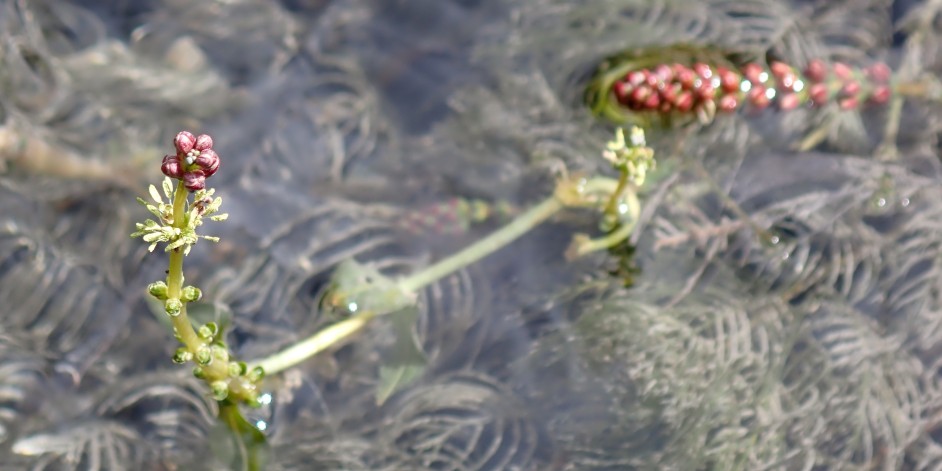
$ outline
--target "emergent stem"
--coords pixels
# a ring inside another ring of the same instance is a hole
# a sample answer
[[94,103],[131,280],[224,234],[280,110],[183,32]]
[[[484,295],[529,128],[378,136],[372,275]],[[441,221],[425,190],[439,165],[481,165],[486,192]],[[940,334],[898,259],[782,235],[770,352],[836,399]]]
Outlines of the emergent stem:
[[[183,261],[184,255],[181,247],[170,251],[170,259],[167,282],[168,290],[168,298],[175,299],[180,299],[184,279],[183,272]],[[193,328],[188,318],[186,310],[186,303],[184,303],[179,315],[171,318],[174,329],[181,342],[194,354],[203,343]],[[181,230],[185,227],[186,207],[188,193],[181,179],[174,193],[173,210],[173,227]]]
[[[178,316],[171,316],[171,321],[176,335],[186,348],[194,355],[206,344],[196,333],[187,315],[187,303],[184,302]],[[167,295],[169,299],[180,299],[184,280],[183,271],[183,260],[184,256],[182,247],[170,251],[170,259],[167,280],[168,291]],[[173,210],[173,227],[183,230],[186,226],[186,205],[189,193],[181,180],[178,184],[174,193]],[[205,367],[208,378],[219,379],[227,377],[228,373],[228,365],[222,361],[214,361]]]

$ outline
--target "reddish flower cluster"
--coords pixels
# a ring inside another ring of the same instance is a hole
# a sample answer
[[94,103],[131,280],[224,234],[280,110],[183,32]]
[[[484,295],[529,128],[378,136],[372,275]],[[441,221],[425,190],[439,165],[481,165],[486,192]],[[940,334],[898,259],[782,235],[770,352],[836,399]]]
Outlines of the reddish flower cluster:
[[722,67],[714,67],[704,63],[696,63],[691,67],[677,63],[669,65],[662,64],[650,69],[632,70],[613,84],[612,90],[615,98],[620,105],[634,111],[678,112],[682,113],[693,112],[706,117],[712,117],[716,111],[731,112],[737,110],[743,102],[756,109],[763,109],[774,103],[782,110],[792,110],[805,103],[819,106],[834,100],[844,109],[856,109],[861,102],[885,103],[891,95],[889,80],[891,72],[885,64],[877,63],[861,71],[852,69],[845,64],[837,63],[829,68],[819,59],[810,63],[803,74],[783,62],[772,62],[768,68],[750,62],[737,71]]
[[161,169],[166,176],[183,181],[186,188],[190,191],[197,191],[205,188],[205,179],[211,176],[218,170],[220,163],[219,157],[212,148],[213,140],[209,135],[203,134],[196,136],[187,131],[181,131],[174,137],[174,144],[177,154],[164,156]]

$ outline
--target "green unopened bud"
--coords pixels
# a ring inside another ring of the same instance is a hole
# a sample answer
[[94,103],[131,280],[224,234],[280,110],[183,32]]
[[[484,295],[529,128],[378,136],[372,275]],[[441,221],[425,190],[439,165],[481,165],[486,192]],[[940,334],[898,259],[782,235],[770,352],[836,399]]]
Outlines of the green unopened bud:
[[148,293],[157,299],[163,301],[167,300],[167,294],[168,288],[165,282],[161,281],[157,281],[159,282],[152,283],[147,287]]
[[245,374],[246,370],[246,364],[243,362],[233,362],[229,364],[229,377],[239,377]]
[[182,301],[187,302],[192,302],[199,301],[202,296],[201,290],[193,286],[187,286],[182,289],[181,296]]
[[218,360],[224,362],[228,362],[229,358],[228,350],[225,346],[217,344],[213,344],[211,348],[213,357]]
[[228,395],[229,391],[228,382],[220,380],[212,382],[210,386],[211,388],[214,399],[218,401],[224,401]]
[[261,366],[257,366],[250,371],[247,375],[247,378],[254,383],[256,383],[264,378],[265,374],[264,370]]
[[209,346],[203,345],[198,348],[196,355],[196,360],[199,364],[204,366],[208,365],[212,362],[213,358],[212,352]]
[[183,307],[183,305],[180,299],[174,298],[170,298],[165,301],[165,311],[169,316],[174,317],[179,315]]
[[193,372],[194,377],[198,379],[205,379],[206,375],[205,376],[205,372],[202,367],[196,366],[198,367],[194,367]]
[[176,351],[172,358],[172,361],[177,364],[183,364],[193,359],[193,355],[189,350],[184,347],[179,347]]
[[197,333],[200,338],[210,343],[217,334],[219,330],[217,324],[214,322],[210,322],[203,325],[199,328]]

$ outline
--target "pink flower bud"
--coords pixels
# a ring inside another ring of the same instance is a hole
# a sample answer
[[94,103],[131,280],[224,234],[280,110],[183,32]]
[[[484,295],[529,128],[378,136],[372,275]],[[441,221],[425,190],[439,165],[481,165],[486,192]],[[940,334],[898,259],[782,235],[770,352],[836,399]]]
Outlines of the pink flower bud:
[[799,96],[795,93],[785,93],[780,97],[779,102],[779,108],[786,111],[796,109],[800,103]]
[[784,80],[785,77],[789,75],[794,75],[794,72],[791,67],[783,62],[775,61],[770,64],[770,70],[773,76],[779,80]]
[[747,95],[747,98],[751,105],[759,109],[765,109],[769,104],[769,99],[766,93],[766,88],[760,85],[758,85],[751,88]]
[[761,75],[764,71],[762,67],[755,63],[747,63],[742,69],[743,74],[753,85],[757,85],[762,83],[761,79]]
[[187,131],[181,131],[175,136],[174,140],[174,144],[175,148],[179,154],[185,154],[192,150],[197,141],[196,137],[191,133]]
[[696,63],[693,67],[693,71],[703,79],[708,80],[713,77],[713,72],[709,65],[704,63]]
[[674,64],[673,69],[674,75],[678,83],[680,83],[683,88],[688,90],[692,89],[697,78],[696,73],[689,68],[681,64]]
[[833,69],[835,76],[842,80],[847,80],[851,78],[853,72],[851,68],[847,65],[839,62],[834,64]]
[[843,97],[855,97],[859,93],[860,89],[860,85],[855,81],[851,81],[846,83],[845,83],[843,87],[841,88],[840,92]]
[[809,95],[811,99],[815,105],[821,105],[828,101],[829,95],[828,88],[826,84],[822,83],[814,83],[809,89]]
[[689,111],[693,108],[694,102],[694,97],[691,91],[684,91],[679,94],[674,103],[677,110],[681,112],[685,112]]
[[626,76],[626,81],[631,85],[635,87],[639,86],[645,82],[646,76],[642,71],[631,71]]
[[644,108],[650,110],[654,110],[658,108],[661,102],[659,94],[653,93],[644,101]]
[[716,90],[713,86],[709,81],[703,81],[700,87],[697,89],[695,91],[698,98],[704,101],[708,101],[714,98],[716,94]]
[[191,192],[204,189],[205,187],[205,176],[201,170],[197,169],[192,171],[186,172],[183,176],[183,180],[185,188]]
[[218,169],[220,164],[220,160],[216,152],[211,149],[208,149],[201,152],[199,156],[195,159],[194,164],[198,166],[203,172],[207,178],[212,176]]
[[866,69],[865,73],[871,80],[877,83],[887,83],[891,76],[891,69],[884,63],[877,62]]
[[180,163],[179,158],[175,155],[166,155],[163,159],[161,167],[161,170],[163,174],[171,178],[178,179],[182,178],[183,173],[183,169]]
[[735,111],[738,106],[738,101],[735,96],[731,95],[725,95],[720,98],[718,105],[718,110],[725,112],[731,112]]
[[653,73],[660,81],[665,82],[669,82],[674,79],[674,74],[672,68],[668,65],[664,64],[660,64],[654,68]]
[[717,74],[720,79],[721,88],[727,93],[734,93],[739,91],[741,79],[735,72],[723,67],[719,67],[717,70]]
[[618,102],[622,104],[626,104],[626,100],[628,93],[631,89],[631,86],[627,83],[622,81],[618,81],[613,86],[613,91]]
[[647,86],[643,85],[636,88],[632,91],[630,95],[631,101],[637,104],[641,104],[645,102],[653,93],[652,89]]
[[827,67],[823,61],[819,59],[815,59],[810,61],[803,74],[812,82],[817,83],[823,82],[826,79],[828,70]]
[[840,100],[839,105],[842,110],[852,110],[857,108],[859,104],[857,97],[849,97]]
[[204,151],[212,148],[213,144],[213,140],[209,135],[205,134],[200,134],[196,139],[195,144],[193,148],[199,151]]
[[873,91],[870,97],[869,96],[869,101],[875,104],[883,104],[890,100],[891,92],[889,86],[885,85],[878,85]]
[[673,104],[676,100],[678,94],[682,90],[680,85],[675,83],[671,83],[673,84],[668,84],[660,90],[660,96],[663,101]]

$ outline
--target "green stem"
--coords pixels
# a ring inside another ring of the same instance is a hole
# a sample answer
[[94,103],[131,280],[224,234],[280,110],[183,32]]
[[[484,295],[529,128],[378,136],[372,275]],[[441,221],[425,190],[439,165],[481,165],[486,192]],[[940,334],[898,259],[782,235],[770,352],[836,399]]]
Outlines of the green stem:
[[[167,278],[168,298],[175,299],[180,299],[184,279],[183,272],[183,261],[184,255],[181,247],[170,251],[170,260]],[[184,303],[179,315],[171,318],[175,333],[183,344],[194,354],[203,343],[193,328],[188,318],[186,310],[186,303]],[[186,222],[186,203],[189,194],[181,179],[174,193],[173,210],[173,227],[181,229],[185,228]]]
[[296,365],[350,337],[368,324],[371,319],[376,317],[376,313],[365,311],[361,313],[330,326],[301,341],[282,351],[249,364],[249,370],[261,366],[266,375],[278,373]]
[[554,195],[519,216],[514,221],[461,251],[446,258],[423,270],[408,277],[402,279],[397,283],[403,292],[414,292],[446,276],[459,269],[476,262],[511,242],[547,219],[563,208],[564,204]]
[[[198,350],[206,344],[198,335],[187,315],[187,303],[184,302],[178,315],[171,317],[174,332],[186,349],[195,356]],[[183,269],[183,261],[184,255],[182,247],[170,251],[170,259],[167,277],[168,299],[180,299],[184,280]],[[186,226],[187,201],[189,194],[182,180],[178,184],[174,193],[173,210],[173,227],[183,230]],[[203,367],[208,380],[227,378],[229,373],[227,361],[215,361]]]
[[628,173],[623,170],[620,175],[616,189],[612,193],[604,209],[603,214],[605,218],[612,218],[613,221],[617,220],[618,216],[616,213],[617,206],[622,194],[627,186],[628,182]]

